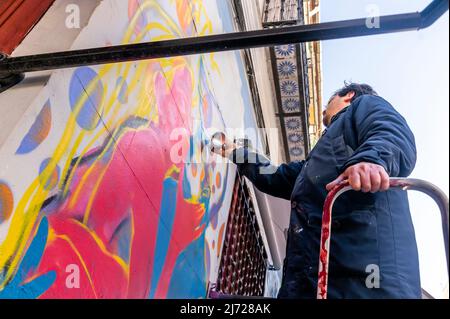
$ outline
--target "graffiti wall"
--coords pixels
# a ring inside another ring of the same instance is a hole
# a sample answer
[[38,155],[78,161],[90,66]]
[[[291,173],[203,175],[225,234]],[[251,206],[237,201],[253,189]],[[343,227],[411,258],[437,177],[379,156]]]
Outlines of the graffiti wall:
[[[0,150],[0,298],[201,298],[206,296],[208,282],[215,280],[231,193],[226,191],[234,182],[234,169],[205,152],[205,133],[209,128],[250,127],[255,125],[245,73],[239,53],[221,53],[99,66],[88,66],[54,72],[46,86],[35,99]],[[74,43],[73,49],[161,40],[226,32],[232,31],[232,15],[225,0],[105,0],[97,7],[88,24]]]

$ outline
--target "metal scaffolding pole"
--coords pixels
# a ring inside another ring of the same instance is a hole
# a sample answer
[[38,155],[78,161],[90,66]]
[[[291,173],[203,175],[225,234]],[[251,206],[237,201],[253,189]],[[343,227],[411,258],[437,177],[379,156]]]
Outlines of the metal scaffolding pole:
[[314,41],[346,38],[424,29],[431,25],[449,9],[449,0],[433,0],[422,12],[409,13],[383,16],[379,17],[379,27],[371,27],[368,23],[368,18],[348,20],[261,30],[195,37],[153,42],[68,51],[16,57],[0,56],[0,92],[20,82],[24,77],[23,73],[38,71],[123,62],[196,54],[272,46]]

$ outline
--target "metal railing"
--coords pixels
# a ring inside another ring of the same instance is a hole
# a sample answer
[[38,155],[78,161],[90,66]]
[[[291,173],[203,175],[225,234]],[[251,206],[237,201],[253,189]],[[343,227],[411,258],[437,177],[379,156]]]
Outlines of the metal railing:
[[[330,249],[330,244],[332,232],[331,226],[332,218],[332,212],[333,204],[340,195],[352,189],[348,182],[347,180],[337,186],[329,192],[326,198],[323,211],[320,246],[317,299],[327,299],[328,277],[328,272]],[[404,178],[390,178],[390,188],[399,188],[405,190],[414,190],[422,192],[433,198],[438,205],[441,213],[442,228],[443,234],[447,265],[447,272],[449,264],[449,203],[448,198],[445,193],[432,183],[420,179]]]

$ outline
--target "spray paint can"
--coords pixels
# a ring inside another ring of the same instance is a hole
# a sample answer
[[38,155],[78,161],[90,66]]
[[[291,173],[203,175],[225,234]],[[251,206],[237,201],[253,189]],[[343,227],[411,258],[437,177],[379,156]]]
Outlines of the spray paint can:
[[[216,132],[211,138],[210,145],[211,143],[211,150],[220,150],[225,151],[226,147],[226,141],[227,139],[225,133],[221,132]],[[233,140],[233,142],[237,148],[245,147],[246,148],[251,148],[252,146],[251,140],[250,140],[246,138],[237,138]]]

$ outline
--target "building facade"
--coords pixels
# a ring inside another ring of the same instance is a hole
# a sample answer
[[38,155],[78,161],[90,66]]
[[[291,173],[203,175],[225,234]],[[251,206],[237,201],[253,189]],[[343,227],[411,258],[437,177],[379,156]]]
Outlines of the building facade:
[[[208,141],[213,132],[232,130],[239,136],[249,138],[254,148],[270,157],[275,163],[304,159],[320,134],[321,95],[320,44],[312,44],[197,55],[95,66],[29,74],[23,82],[0,95],[0,280],[0,298],[200,298],[217,297],[221,294],[275,296],[280,284],[279,274],[284,256],[285,234],[289,217],[289,203],[261,193],[236,172],[235,166],[208,152]],[[277,21],[269,22],[266,18],[271,6],[276,8],[278,1],[200,0],[161,1],[157,0],[80,0],[75,7],[69,0],[49,1],[43,14],[38,14],[21,35],[14,34],[15,42],[0,42],[3,50],[16,56],[47,52],[163,40],[283,26],[283,18],[290,23],[318,23],[318,1],[279,1],[286,9]],[[0,17],[20,16],[36,9],[5,4]],[[0,25],[0,35],[15,32],[6,19]]]

